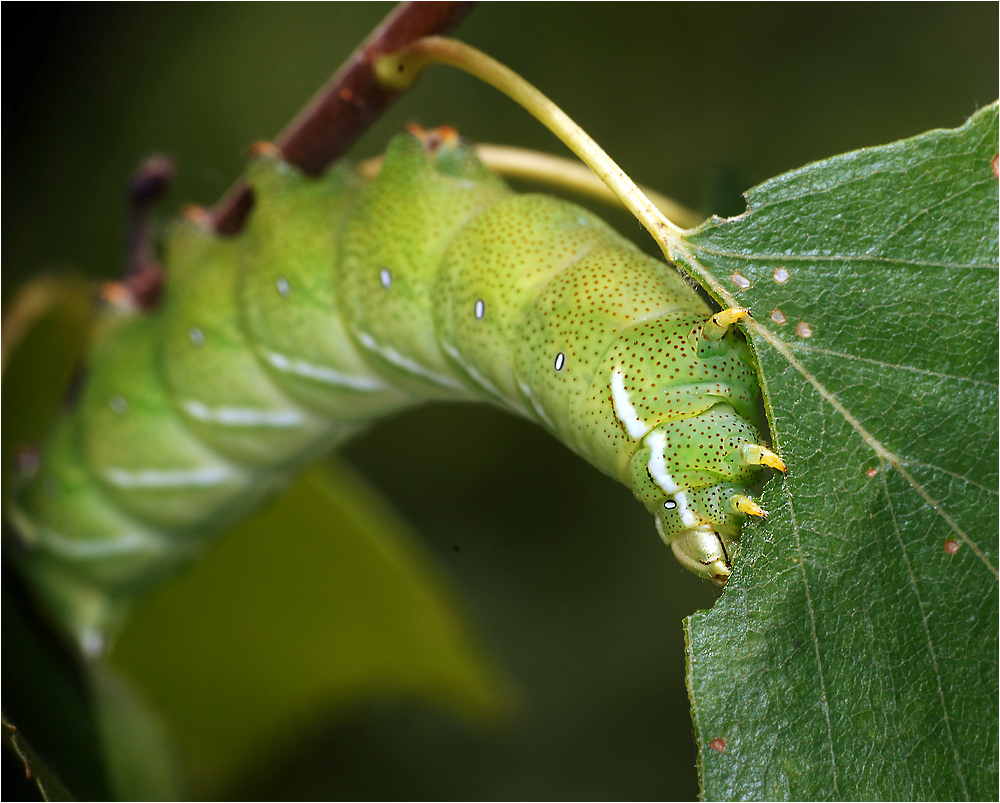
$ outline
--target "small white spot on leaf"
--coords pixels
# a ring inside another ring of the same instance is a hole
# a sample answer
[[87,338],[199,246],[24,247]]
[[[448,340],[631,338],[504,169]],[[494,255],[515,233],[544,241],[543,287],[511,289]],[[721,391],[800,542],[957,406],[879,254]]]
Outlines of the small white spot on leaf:
[[737,271],[734,271],[730,277],[734,284],[740,289],[747,289],[751,284],[749,279]]
[[783,312],[778,308],[775,308],[772,312],[770,317],[772,321],[780,325],[782,325],[787,322],[787,319]]
[[281,296],[286,297],[290,294],[290,286],[288,280],[284,277],[279,277],[276,282],[278,292]]
[[561,352],[557,354],[555,359],[554,366],[556,371],[560,371],[563,369],[565,362],[565,354]]
[[380,282],[383,287],[387,289],[391,286],[392,280],[391,271],[387,268],[382,268],[379,275],[380,277]]
[[484,316],[485,312],[485,307],[483,299],[478,299],[475,304],[475,316],[477,320],[482,320]]
[[812,337],[813,331],[810,325],[804,321],[800,321],[796,326],[795,332],[798,337],[805,338]]
[[203,346],[205,342],[205,336],[200,327],[195,326],[190,329],[188,333],[190,341],[197,347]]
[[773,272],[773,279],[775,283],[782,284],[786,282],[789,278],[789,273],[784,267],[776,267]]

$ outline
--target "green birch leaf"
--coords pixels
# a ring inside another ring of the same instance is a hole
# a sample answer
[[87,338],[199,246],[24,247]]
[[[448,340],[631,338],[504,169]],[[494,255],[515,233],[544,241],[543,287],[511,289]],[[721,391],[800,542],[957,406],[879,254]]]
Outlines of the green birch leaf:
[[998,263],[997,106],[993,104],[956,131],[932,131],[907,141],[838,156],[773,179],[748,193],[748,212],[731,220],[713,220],[689,236],[682,260],[691,272],[708,278],[720,300],[749,307],[756,321],[749,327],[771,407],[774,442],[790,469],[784,482],[771,482],[763,497],[771,516],[766,526],[748,529],[734,575],[716,607],[687,619],[690,688],[706,799],[992,799],[997,791],[997,577]]

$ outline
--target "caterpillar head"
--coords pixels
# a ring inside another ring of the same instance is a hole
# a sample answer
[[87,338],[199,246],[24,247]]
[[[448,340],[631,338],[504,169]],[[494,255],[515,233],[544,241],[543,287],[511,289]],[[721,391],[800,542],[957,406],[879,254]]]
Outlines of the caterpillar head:
[[[736,544],[731,537],[727,538],[706,524],[704,529],[685,530],[670,543],[673,552],[679,563],[690,571],[709,580],[720,586],[724,586],[732,570],[731,556]],[[657,517],[656,522],[659,530],[660,521]]]
[[763,516],[764,512],[749,495],[749,486],[754,484],[773,453],[757,444],[758,434],[727,405],[720,405],[707,413],[687,419],[663,422],[644,436],[629,462],[630,484],[633,492],[654,516],[657,531],[685,568],[719,585],[724,585],[730,574],[742,523],[748,515]]
[[666,544],[670,546],[679,563],[690,571],[722,587],[732,572],[732,559],[735,553],[741,524],[745,516],[735,506],[734,499],[745,498],[735,487],[726,483],[719,483],[695,490],[678,491],[658,500],[654,515],[655,528]]

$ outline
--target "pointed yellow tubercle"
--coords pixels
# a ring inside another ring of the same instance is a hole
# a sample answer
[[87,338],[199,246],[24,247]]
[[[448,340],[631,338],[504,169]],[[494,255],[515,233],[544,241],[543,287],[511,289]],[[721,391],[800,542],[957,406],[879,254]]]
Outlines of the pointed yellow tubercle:
[[704,326],[704,334],[706,338],[713,341],[717,341],[721,339],[733,325],[750,314],[748,309],[738,307],[734,307],[722,311],[714,315],[708,320]]
[[736,511],[749,515],[760,517],[765,517],[769,514],[762,508],[750,497],[743,495],[735,495],[731,501]]
[[784,473],[787,471],[786,467],[781,457],[771,450],[758,444],[746,443],[740,448],[740,455],[743,461],[749,465],[766,465]]

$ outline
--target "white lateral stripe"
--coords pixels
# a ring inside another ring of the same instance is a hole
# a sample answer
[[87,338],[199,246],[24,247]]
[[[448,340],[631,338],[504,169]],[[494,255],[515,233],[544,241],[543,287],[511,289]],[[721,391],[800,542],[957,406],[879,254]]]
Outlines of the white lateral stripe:
[[667,471],[664,453],[666,445],[666,435],[661,431],[652,431],[644,440],[644,444],[650,448],[651,454],[648,466],[649,473],[659,487],[669,494],[675,494],[681,490]]
[[693,528],[699,523],[699,519],[688,507],[687,497],[685,492],[677,492],[673,497],[678,504],[677,510],[682,522],[689,528]]
[[346,374],[325,366],[317,365],[301,359],[293,359],[274,351],[264,350],[264,356],[268,363],[278,370],[306,378],[317,380],[328,385],[362,391],[382,391],[388,389],[387,385],[378,378]]
[[442,341],[440,344],[443,350],[473,379],[482,387],[490,393],[501,399],[504,398],[497,387],[478,372],[475,367],[466,362],[456,347],[451,344]]
[[167,546],[163,538],[143,531],[132,531],[118,537],[95,540],[88,539],[84,540],[70,539],[46,529],[39,540],[39,544],[49,551],[75,559],[102,558],[147,551],[164,552]]
[[614,370],[611,380],[611,385],[614,408],[616,416],[631,437],[637,439],[641,438],[649,432],[650,426],[641,420],[632,404],[624,385],[624,374],[619,366]]
[[380,355],[389,362],[414,375],[428,379],[441,386],[456,390],[464,390],[464,388],[457,380],[431,371],[389,347],[379,345],[370,334],[363,332],[355,332],[359,342],[366,348]]
[[680,517],[683,524],[690,528],[698,524],[699,518],[689,509],[687,496],[685,492],[680,489],[666,469],[666,463],[664,454],[666,446],[666,435],[661,431],[653,431],[648,434],[643,442],[650,448],[651,454],[648,466],[649,473],[659,487],[672,496],[677,503],[677,513]]
[[521,392],[528,400],[536,414],[551,430],[556,430],[555,425],[543,407],[534,397],[529,387],[519,379],[518,385]]
[[524,407],[509,399],[491,382],[487,379],[472,365],[467,362],[453,345],[442,341],[441,345],[444,351],[479,385],[498,400],[503,402],[520,415],[530,419],[530,414]]
[[194,418],[200,421],[228,426],[259,426],[275,428],[295,428],[303,425],[305,421],[303,416],[295,410],[265,410],[254,408],[245,408],[223,407],[212,408],[197,400],[184,400],[181,407]]
[[224,467],[208,467],[192,469],[161,470],[151,469],[133,471],[126,469],[113,467],[103,470],[105,481],[122,488],[171,488],[206,487],[223,484],[231,479],[232,473]]

